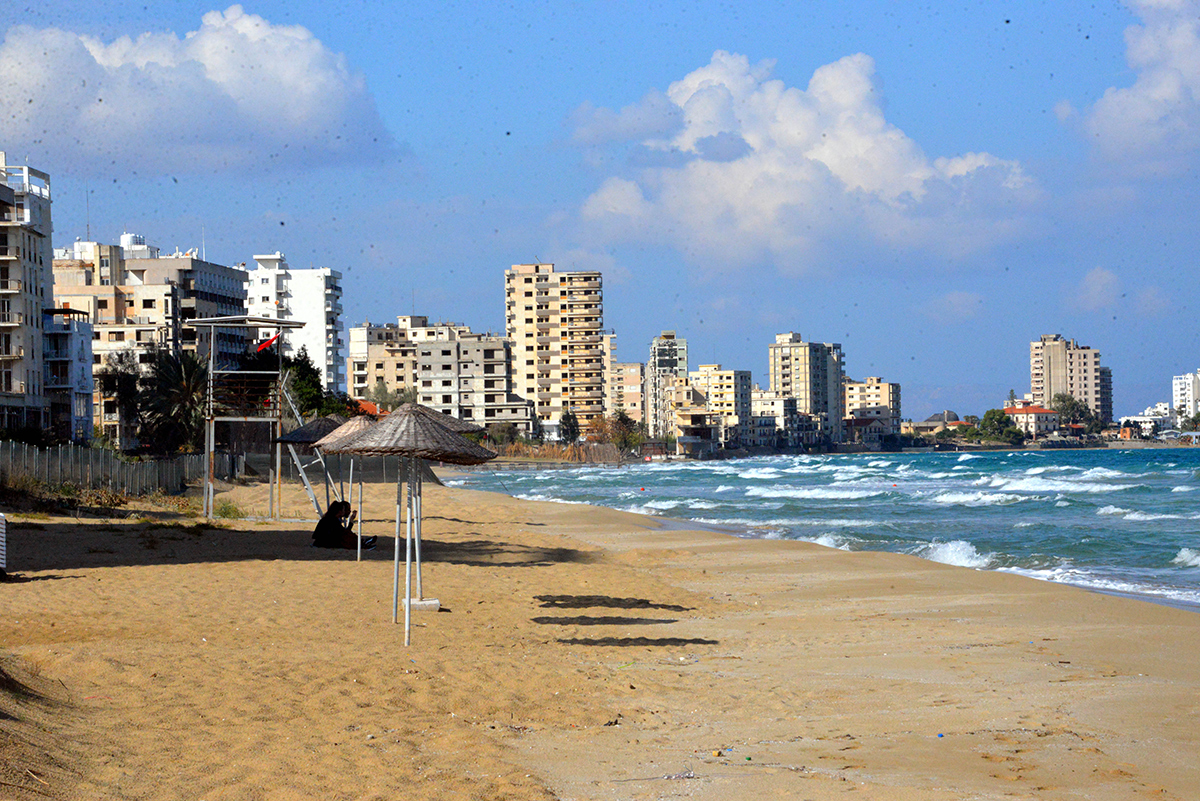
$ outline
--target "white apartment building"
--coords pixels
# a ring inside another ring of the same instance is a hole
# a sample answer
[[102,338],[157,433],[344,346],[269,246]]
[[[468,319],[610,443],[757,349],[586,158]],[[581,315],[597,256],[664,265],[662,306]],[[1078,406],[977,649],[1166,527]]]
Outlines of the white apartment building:
[[[252,256],[256,266],[248,271],[246,310],[247,315],[303,322],[305,327],[289,332],[283,354],[294,358],[303,347],[320,374],[323,388],[329,392],[345,391],[346,385],[342,308],[342,272],[328,268],[295,269],[290,266],[281,252]],[[275,329],[264,328],[259,331],[259,339],[265,341],[279,332]]]
[[51,428],[56,438],[76,442],[89,442],[93,435],[93,394],[94,390],[92,345],[93,328],[85,312],[62,309],[48,309],[43,312],[44,358],[44,382],[49,400]]
[[1046,408],[1032,404],[1023,404],[1006,407],[1002,412],[1013,421],[1013,425],[1021,430],[1027,435],[1035,439],[1049,435],[1059,429],[1059,417],[1058,413]]
[[690,385],[704,395],[706,409],[718,414],[720,444],[727,448],[741,447],[750,433],[751,411],[751,372],[744,370],[726,370],[719,364],[699,365],[698,370],[688,374]]
[[497,423],[512,423],[524,434],[531,434],[532,420],[531,403],[513,392],[511,342],[505,338],[487,334],[472,333],[466,325],[451,323],[430,324],[424,316],[400,316],[395,324],[375,325],[369,323],[349,329],[349,354],[347,361],[351,397],[363,399],[370,389],[381,383],[389,392],[416,388],[418,402],[465,421],[485,426]]
[[575,414],[582,432],[591,422],[604,414],[605,365],[607,361],[603,324],[602,275],[597,271],[556,272],[553,264],[514,264],[505,274],[506,332],[512,343],[512,374],[516,394],[532,401],[543,432],[549,439],[558,439],[561,416],[568,410]]
[[0,305],[0,428],[14,430],[28,427],[45,428],[50,424],[48,399],[43,381],[43,310],[52,304],[50,273],[53,257],[51,242],[52,231],[50,182],[48,174],[27,166],[10,164],[4,151],[0,151]]
[[1172,406],[1175,410],[1178,418],[1193,417],[1200,412],[1200,371],[1197,372],[1173,377],[1172,386]]
[[797,398],[797,412],[820,418],[822,435],[834,444],[844,439],[844,360],[840,343],[807,343],[795,332],[776,334],[775,342],[768,345],[769,387],[771,392]]
[[901,417],[901,386],[897,383],[885,382],[879,377],[868,377],[861,382],[847,379],[844,386],[845,400],[845,416],[863,419],[872,418],[880,420],[884,427],[885,434],[899,434]]
[[1112,422],[1112,378],[1110,369],[1101,365],[1099,352],[1056,334],[1040,336],[1039,341],[1030,343],[1030,368],[1032,401],[1045,408],[1051,407],[1057,394],[1069,394],[1076,400],[1087,405],[1102,424]]
[[674,388],[679,379],[685,379],[688,374],[688,349],[687,340],[676,336],[676,331],[667,330],[652,340],[644,378],[644,404],[648,434],[652,437],[659,438],[671,435],[676,426],[672,405],[675,393]]

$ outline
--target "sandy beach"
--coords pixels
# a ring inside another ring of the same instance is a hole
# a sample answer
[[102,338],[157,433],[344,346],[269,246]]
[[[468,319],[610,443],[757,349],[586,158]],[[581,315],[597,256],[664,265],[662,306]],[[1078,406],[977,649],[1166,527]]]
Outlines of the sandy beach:
[[[1199,799],[1200,614],[1004,574],[946,566],[903,555],[843,552],[805,543],[741,539],[663,525],[661,520],[583,505],[539,503],[462,489],[426,487],[424,594],[440,599],[442,611],[417,613],[411,648],[391,618],[394,486],[367,487],[365,533],[380,536],[379,549],[364,555],[308,548],[313,523],[223,521],[216,528],[185,514],[121,509],[109,518],[10,514],[8,561],[18,580],[0,584],[0,654],[15,683],[0,687],[0,799],[662,799],[669,798],[1072,799]],[[265,511],[265,489],[246,486],[217,496],[250,511]],[[288,487],[285,514],[312,519],[299,488]]]

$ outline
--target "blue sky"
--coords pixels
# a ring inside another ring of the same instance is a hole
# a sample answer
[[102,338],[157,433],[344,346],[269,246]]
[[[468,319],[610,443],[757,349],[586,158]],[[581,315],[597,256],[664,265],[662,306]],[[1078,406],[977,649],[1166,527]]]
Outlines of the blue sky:
[[292,3],[120,5],[53,2],[4,31],[0,59],[0,149],[52,174],[57,244],[85,236],[114,243],[123,230],[141,232],[166,250],[204,245],[210,260],[232,264],[281,249],[293,265],[343,269],[348,326],[414,312],[496,331],[503,328],[503,271],[512,263],[539,260],[605,272],[605,324],[617,331],[619,360],[645,360],[649,340],[664,328],[688,337],[694,363],[720,362],[766,382],[766,343],[783,330],[843,345],[850,376],[878,375],[903,384],[904,414],[919,419],[946,408],[977,414],[1028,388],[1028,341],[1058,332],[1097,349],[1113,371],[1116,413],[1128,415],[1169,396],[1170,376],[1199,368],[1196,169],[1200,160],[1200,3],[1144,0],[1133,3],[746,3],[340,4]]

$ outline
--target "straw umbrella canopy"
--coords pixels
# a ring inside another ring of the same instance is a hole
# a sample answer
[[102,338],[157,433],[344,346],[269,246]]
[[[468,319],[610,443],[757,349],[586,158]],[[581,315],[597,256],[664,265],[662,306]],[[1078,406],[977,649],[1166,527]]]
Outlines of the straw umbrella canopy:
[[279,437],[277,441],[283,443],[289,443],[295,445],[312,445],[347,422],[345,417],[335,414],[319,417]]
[[464,465],[480,464],[495,458],[497,454],[450,430],[441,419],[460,421],[416,404],[403,404],[378,423],[363,430],[359,435],[332,448],[326,448],[326,452],[368,455],[384,455],[391,454]]
[[[442,421],[454,419],[417,404],[404,404],[378,423],[364,430],[355,437],[329,449],[333,452],[367,455],[383,455],[392,454],[409,459],[409,467],[404,478],[407,482],[405,604],[405,645],[409,645],[411,629],[413,548],[415,543],[417,568],[418,600],[424,602],[421,585],[421,485],[418,459],[424,459],[463,465],[482,464],[498,455],[448,429]],[[393,593],[393,623],[398,622],[399,570],[399,539],[400,517],[399,488],[402,479],[398,470]],[[430,601],[431,607],[437,609],[437,601]]]
[[405,404],[400,408],[411,407],[417,413],[434,420],[450,431],[460,434],[481,433],[485,431],[484,427],[465,421],[423,405],[415,403]]
[[335,452],[338,445],[347,442],[367,428],[375,424],[373,419],[365,415],[360,415],[352,418],[348,421],[343,422],[340,426],[330,431],[314,443],[314,447],[320,449],[324,452]]

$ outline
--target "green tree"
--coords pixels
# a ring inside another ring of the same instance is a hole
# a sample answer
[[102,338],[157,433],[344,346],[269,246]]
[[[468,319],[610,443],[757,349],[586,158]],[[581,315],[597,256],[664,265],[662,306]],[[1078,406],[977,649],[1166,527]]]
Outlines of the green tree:
[[387,409],[393,409],[405,403],[415,403],[418,399],[418,390],[414,387],[406,387],[394,390],[388,388],[386,384],[382,379],[378,379],[375,385],[367,390],[364,395],[365,399]]
[[639,424],[628,415],[624,408],[618,407],[615,413],[610,417],[608,429],[612,440],[618,447],[624,450],[633,450],[642,444],[643,438]]
[[107,354],[103,368],[95,374],[102,394],[115,397],[118,411],[122,427],[128,426],[135,431],[139,428],[141,418],[141,402],[142,398],[138,385],[141,372],[138,353],[131,346],[124,349]]
[[1085,403],[1078,401],[1071,395],[1067,393],[1057,393],[1051,401],[1051,409],[1059,414],[1059,425],[1072,424],[1080,424],[1085,426],[1085,432],[1089,434],[1097,433],[1103,429],[1102,423],[1095,416],[1091,408]]
[[1000,409],[989,409],[984,415],[978,426],[981,433],[986,439],[1001,440],[1005,429],[1013,425],[1012,420]]
[[150,351],[149,367],[139,382],[143,408],[141,439],[158,452],[169,454],[179,451],[196,452],[203,447],[208,371],[206,361],[190,350],[177,354],[162,348],[155,348]]
[[563,413],[560,419],[560,440],[568,444],[573,444],[578,440],[581,432],[579,422],[576,416],[572,411],[568,410]]

